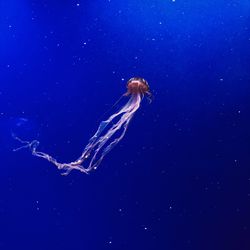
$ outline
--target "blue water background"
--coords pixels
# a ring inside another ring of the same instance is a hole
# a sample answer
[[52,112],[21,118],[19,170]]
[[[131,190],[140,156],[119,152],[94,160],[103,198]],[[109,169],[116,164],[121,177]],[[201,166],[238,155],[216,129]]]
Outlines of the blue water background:
[[[108,0],[76,1],[0,0],[0,227],[0,249],[73,250],[100,250],[105,249],[128,250],[250,250],[250,218],[249,214],[250,184],[250,48],[250,0],[220,0],[216,1],[202,0],[160,0]],[[65,178],[51,163],[35,157],[27,150],[12,152],[20,144],[11,137],[12,132],[26,140],[38,139],[41,143],[39,149],[52,155],[62,162],[68,162],[77,158],[101,121],[120,107],[121,103],[110,110],[113,104],[126,90],[126,81],[133,76],[142,76],[149,82],[153,96],[151,105],[145,98],[131,123],[123,141],[109,153],[97,170],[89,175],[74,171]]]

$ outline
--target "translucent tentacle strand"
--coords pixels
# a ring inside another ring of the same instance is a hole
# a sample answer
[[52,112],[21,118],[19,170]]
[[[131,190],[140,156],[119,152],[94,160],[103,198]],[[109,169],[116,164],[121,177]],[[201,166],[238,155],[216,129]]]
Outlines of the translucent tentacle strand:
[[[132,118],[137,110],[140,106],[141,100],[143,96],[143,93],[140,92],[136,93],[132,93],[127,103],[116,113],[112,115],[106,120],[101,122],[96,132],[90,139],[88,143],[84,149],[80,157],[75,161],[68,163],[60,163],[54,158],[48,154],[43,152],[37,151],[37,149],[39,142],[35,140],[31,142],[22,140],[14,135],[12,136],[22,144],[22,146],[14,150],[15,151],[19,150],[23,148],[29,148],[34,156],[38,157],[43,158],[52,163],[59,169],[64,171],[63,175],[67,175],[71,170],[78,170],[84,173],[88,173],[97,168],[105,156],[124,136],[127,130],[129,124]],[[85,161],[89,160],[89,163],[85,165]],[[120,132],[118,136],[116,137],[117,132]]]

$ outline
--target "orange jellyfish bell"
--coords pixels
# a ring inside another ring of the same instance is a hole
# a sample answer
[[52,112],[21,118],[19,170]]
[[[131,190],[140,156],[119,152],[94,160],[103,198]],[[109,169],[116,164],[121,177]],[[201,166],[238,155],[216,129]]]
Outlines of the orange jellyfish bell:
[[144,94],[150,95],[149,85],[147,81],[145,79],[138,77],[134,77],[130,79],[129,79],[127,83],[127,91],[125,95],[146,95]]

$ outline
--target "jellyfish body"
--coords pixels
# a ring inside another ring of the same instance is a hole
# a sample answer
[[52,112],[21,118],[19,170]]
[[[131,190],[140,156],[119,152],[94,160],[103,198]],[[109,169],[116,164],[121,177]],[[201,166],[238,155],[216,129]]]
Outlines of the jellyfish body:
[[117,112],[111,115],[108,119],[101,122],[96,132],[90,139],[88,143],[84,149],[80,157],[76,160],[72,162],[68,163],[61,163],[59,162],[48,154],[43,152],[37,151],[38,144],[40,143],[36,140],[30,142],[24,141],[17,137],[14,138],[18,140],[24,145],[14,151],[24,148],[29,147],[33,155],[38,157],[43,158],[54,164],[57,168],[64,171],[63,173],[64,175],[68,174],[72,170],[78,170],[84,173],[88,173],[97,168],[100,164],[105,156],[124,136],[127,130],[129,124],[133,116],[140,106],[141,101],[144,95],[150,95],[149,86],[146,80],[142,78],[136,77],[130,79],[127,83],[127,91],[123,96],[129,96],[129,99],[125,105]]
[[138,77],[135,77],[128,80],[127,85],[127,93],[124,94],[127,95],[137,95],[144,96],[145,94],[149,96],[151,95],[149,90],[149,86],[146,80],[142,78]]

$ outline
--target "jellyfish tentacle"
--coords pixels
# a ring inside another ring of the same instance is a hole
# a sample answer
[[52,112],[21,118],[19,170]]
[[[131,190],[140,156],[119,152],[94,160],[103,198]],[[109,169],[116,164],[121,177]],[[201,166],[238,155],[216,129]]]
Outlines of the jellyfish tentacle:
[[[82,164],[89,156],[93,150],[95,150],[88,166],[85,171],[89,172],[94,169],[96,169],[101,162],[105,155],[123,138],[127,129],[127,126],[136,110],[138,109],[141,101],[140,95],[132,96],[126,105],[119,111],[111,116],[105,121],[101,122],[97,131],[93,137],[89,141],[82,154],[75,163]],[[124,128],[122,134],[111,142],[103,149],[102,149],[105,145],[117,131],[121,129],[122,125]],[[107,132],[102,135],[103,130],[113,121],[114,118],[122,114],[121,118],[114,124],[111,127]],[[98,153],[102,150],[102,152],[99,158],[97,158]],[[106,125],[104,129],[103,123]]]
[[[101,121],[95,134],[90,138],[88,143],[85,147],[82,153],[78,159],[72,162],[68,163],[60,163],[54,158],[48,154],[37,150],[39,143],[37,140],[31,141],[24,141],[14,135],[11,135],[22,144],[22,146],[14,150],[15,151],[25,148],[29,148],[34,156],[45,159],[55,165],[59,169],[64,171],[62,175],[67,175],[73,170],[78,170],[86,174],[97,168],[102,161],[106,154],[111,150],[121,141],[125,134],[127,130],[129,124],[135,113],[138,109],[143,98],[145,94],[150,97],[149,87],[147,83],[144,79],[140,78],[131,78],[128,82],[127,86],[128,90],[126,96],[130,95],[130,97],[126,104],[117,112],[111,115],[107,120]],[[83,164],[89,159],[89,163],[85,167]],[[120,133],[116,138],[115,135]]]
[[[132,96],[130,102],[134,104],[130,106],[130,108],[129,112],[125,113],[116,124],[112,126],[110,130],[98,141],[99,144],[93,156],[89,165],[88,169],[96,169],[106,154],[123,138],[126,132],[128,125],[134,114],[139,107],[141,99],[140,95],[136,95],[138,96]],[[121,129],[122,125],[124,127],[122,134],[111,142],[104,148],[100,157],[95,164],[94,162],[98,153],[107,142],[117,131]],[[93,145],[94,148],[97,145]]]

